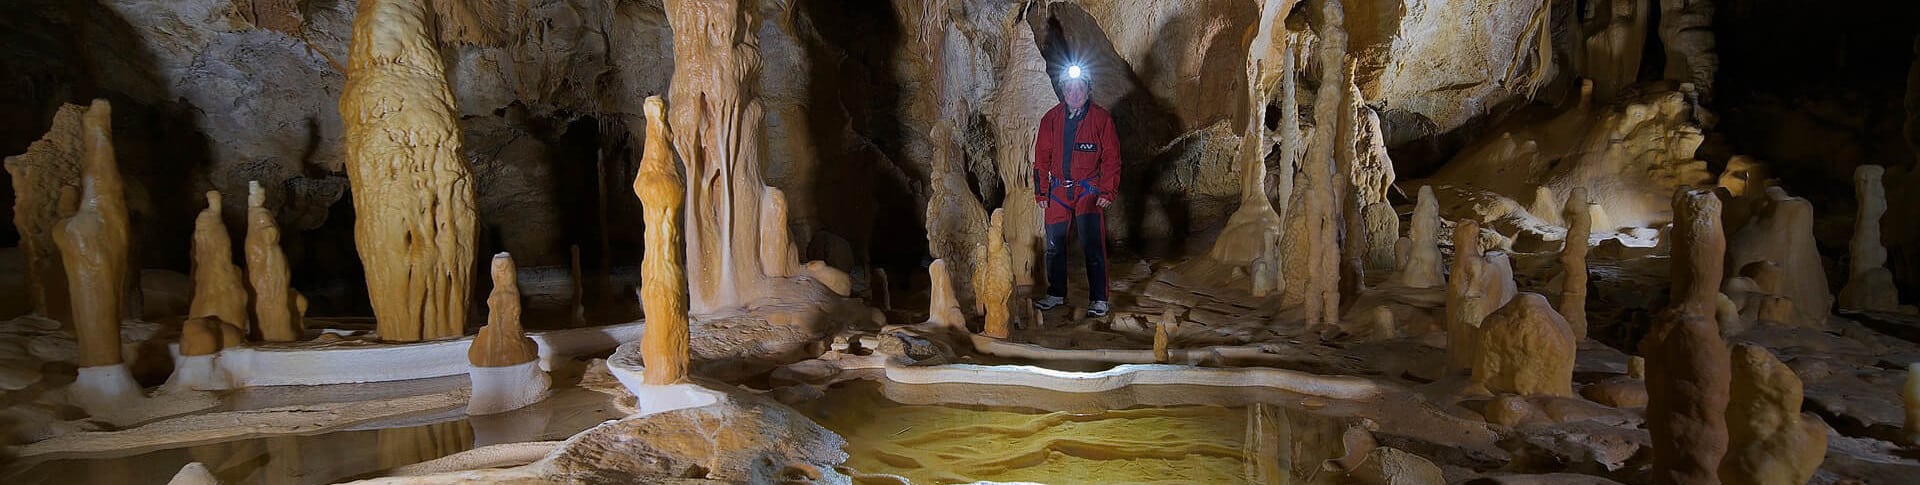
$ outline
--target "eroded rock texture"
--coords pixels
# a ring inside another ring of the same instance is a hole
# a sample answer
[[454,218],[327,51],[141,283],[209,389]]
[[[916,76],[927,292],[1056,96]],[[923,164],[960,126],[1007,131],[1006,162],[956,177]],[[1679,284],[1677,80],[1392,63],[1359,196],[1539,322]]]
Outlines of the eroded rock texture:
[[522,308],[521,295],[517,281],[518,272],[513,257],[507,253],[499,253],[492,258],[491,272],[493,287],[487,300],[489,313],[487,323],[475,336],[469,348],[468,357],[471,365],[479,367],[506,367],[530,362],[539,356],[536,343],[526,336],[521,321]]
[[27,152],[6,158],[5,166],[11,178],[15,197],[13,221],[21,239],[19,244],[26,257],[25,275],[28,297],[35,313],[70,324],[72,307],[68,299],[67,277],[60,258],[60,250],[54,242],[54,227],[62,219],[70,215],[61,209],[61,192],[80,183],[84,146],[82,121],[87,108],[66,103],[59,108],[46,135],[30,145]]
[[1823,325],[1832,308],[1833,300],[1813,233],[1813,207],[1806,199],[1788,196],[1780,187],[1768,187],[1764,194],[1759,195],[1749,219],[1743,221],[1735,220],[1729,210],[1728,227],[1732,230],[1726,244],[1726,263],[1728,267],[1740,268],[1757,261],[1770,261],[1778,265],[1785,276],[1778,287],[1767,292],[1790,299],[1796,309],[1794,321],[1785,323],[1800,325]]
[[1732,378],[1726,418],[1728,433],[1728,451],[1719,468],[1719,477],[1728,484],[1774,484],[1783,485],[1807,483],[1827,453],[1827,428],[1818,418],[1808,418],[1800,412],[1803,396],[1802,384],[1798,376],[1763,347],[1750,344],[1741,344],[1734,347],[1732,353]]
[[248,279],[254,296],[253,317],[259,328],[263,340],[274,342],[289,342],[303,338],[305,329],[302,319],[306,304],[303,296],[290,287],[291,269],[281,246],[281,233],[271,212],[265,208],[266,192],[256,183],[249,184],[248,209],[248,226],[245,249],[248,266]]
[[1472,370],[1473,381],[1491,392],[1530,395],[1572,396],[1572,379],[1577,336],[1542,295],[1522,292],[1505,305],[1488,316],[1479,328]]
[[644,379],[649,384],[662,385],[680,383],[687,375],[689,337],[687,309],[687,281],[682,264],[681,218],[684,193],[683,181],[673,164],[673,154],[662,100],[656,96],[646,100],[647,136],[639,173],[634,182],[634,191],[645,207],[646,241],[646,257],[642,263],[642,286],[640,292],[647,323],[642,345],[642,355],[645,364]]
[[380,338],[392,341],[413,341],[462,335],[466,321],[476,236],[474,189],[468,160],[462,155],[459,111],[449,87],[441,53],[432,36],[432,14],[424,0],[362,0],[355,16],[348,73],[339,108],[345,127],[346,161],[355,210],[355,238],[365,273]]
[[1647,427],[1652,438],[1653,462],[1653,480],[1660,483],[1689,484],[1719,484],[1718,472],[1721,460],[1729,448],[1726,417],[1731,377],[1729,354],[1716,324],[1710,317],[1683,312],[1673,312],[1662,318],[1642,342],[1640,352],[1646,357]]
[[122,362],[120,332],[129,271],[128,255],[130,242],[128,215],[123,192],[124,188],[113,145],[111,107],[106,100],[95,100],[82,116],[79,206],[53,226],[52,240],[59,250],[72,302],[72,312],[79,349],[79,366],[86,367],[112,365]]
[[239,267],[233,261],[232,240],[222,219],[223,196],[217,191],[208,191],[205,196],[209,206],[196,217],[193,238],[193,293],[187,317],[206,317],[236,328],[244,336],[250,327],[248,290],[243,281]]

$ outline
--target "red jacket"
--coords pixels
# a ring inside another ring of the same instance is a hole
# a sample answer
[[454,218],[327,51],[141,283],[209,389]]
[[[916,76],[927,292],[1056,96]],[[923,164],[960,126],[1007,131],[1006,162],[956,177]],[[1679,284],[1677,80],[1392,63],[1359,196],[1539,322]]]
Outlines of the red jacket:
[[[1117,194],[1121,172],[1118,142],[1111,116],[1107,110],[1089,101],[1084,116],[1078,121],[1070,160],[1064,160],[1065,104],[1058,104],[1043,116],[1035,143],[1034,165],[1035,169],[1035,200],[1048,202],[1045,218],[1047,224],[1066,222],[1074,216],[1099,212],[1098,199],[1113,200]],[[1070,165],[1071,175],[1062,171],[1065,165]]]

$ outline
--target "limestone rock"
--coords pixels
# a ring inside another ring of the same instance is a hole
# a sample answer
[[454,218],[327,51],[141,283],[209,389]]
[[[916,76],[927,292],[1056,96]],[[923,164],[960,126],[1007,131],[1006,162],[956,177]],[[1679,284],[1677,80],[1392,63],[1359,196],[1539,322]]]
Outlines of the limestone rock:
[[1719,468],[1719,476],[1728,483],[1794,485],[1807,483],[1827,453],[1827,429],[1819,419],[1806,419],[1800,411],[1803,396],[1801,381],[1795,373],[1762,347],[1741,343],[1733,348],[1731,398],[1726,413],[1728,433],[1728,451]]
[[1597,403],[1616,408],[1638,408],[1647,406],[1648,395],[1645,383],[1639,379],[1627,378],[1614,378],[1595,383],[1582,388],[1580,392],[1582,396]]
[[1352,153],[1351,141],[1353,114],[1347,99],[1353,75],[1347,65],[1348,34],[1345,27],[1345,8],[1341,0],[1324,0],[1318,6],[1321,13],[1318,29],[1318,56],[1322,64],[1320,84],[1316,91],[1314,120],[1317,128],[1301,163],[1302,184],[1298,188],[1304,232],[1287,231],[1287,237],[1298,237],[1306,251],[1305,279],[1289,279],[1304,282],[1299,290],[1305,306],[1305,317],[1309,327],[1340,324],[1341,279],[1358,276],[1344,273],[1340,232],[1345,227],[1342,208],[1349,200],[1345,186],[1350,182],[1340,177],[1343,155]]
[[1839,305],[1843,308],[1891,311],[1899,306],[1897,290],[1894,286],[1892,273],[1884,267],[1888,257],[1886,248],[1881,242],[1880,220],[1887,210],[1885,190],[1882,183],[1885,168],[1875,165],[1862,165],[1856,168],[1854,178],[1858,210],[1854,223],[1854,232],[1850,244],[1849,279],[1839,296]]
[[1575,187],[1569,194],[1564,216],[1567,226],[1567,233],[1559,261],[1562,266],[1562,275],[1558,309],[1565,318],[1576,338],[1583,339],[1587,337],[1586,303],[1588,278],[1586,260],[1592,221],[1589,201],[1585,187]]
[[56,224],[70,214],[61,209],[62,190],[79,184],[85,149],[82,120],[88,108],[64,103],[52,118],[52,125],[45,136],[31,144],[25,153],[5,158],[5,167],[11,177],[15,197],[13,221],[21,238],[19,244],[25,254],[26,266],[23,272],[26,279],[28,298],[36,313],[61,322],[72,323],[67,278],[54,237]]
[[1721,201],[1709,190],[1680,189],[1675,192],[1673,200],[1674,230],[1671,238],[1675,241],[1671,259],[1672,294],[1670,300],[1677,310],[1690,316],[1708,318],[1715,314],[1727,250],[1727,240],[1721,229]]
[[1920,445],[1920,363],[1908,364],[1907,371],[1907,378],[1902,389],[1902,400],[1904,405],[1905,417],[1903,431],[1908,444]]
[[1741,197],[1764,190],[1770,175],[1765,164],[1749,156],[1737,155],[1730,158],[1727,166],[1719,177],[1718,186],[1727,189],[1730,195],[1734,197]]
[[1446,281],[1442,271],[1442,261],[1439,245],[1441,226],[1437,203],[1431,186],[1423,186],[1419,189],[1416,205],[1412,216],[1406,252],[1398,257],[1398,273],[1395,277],[1398,284],[1412,288],[1429,288],[1444,285]]
[[463,155],[459,111],[448,85],[442,56],[431,33],[433,14],[425,0],[372,0],[360,2],[356,11],[345,86],[338,106],[345,128],[345,154],[355,213],[355,237],[381,339],[400,342],[451,337],[464,333],[477,232],[473,180],[467,159]]
[[647,324],[642,343],[642,357],[645,363],[644,380],[647,384],[662,385],[681,383],[687,376],[689,341],[687,278],[682,263],[681,229],[684,188],[679,172],[672,166],[673,154],[663,100],[656,96],[646,99],[647,132],[640,167],[634,183],[634,193],[642,201],[646,228],[646,253],[642,265],[642,284],[640,292]]
[[1571,385],[1577,338],[1565,320],[1556,312],[1543,296],[1533,293],[1520,293],[1500,309],[1487,316],[1478,331],[1473,368],[1473,381],[1496,393],[1511,393],[1525,395],[1541,394],[1559,396],[1573,396]]
[[1783,279],[1781,287],[1768,292],[1791,299],[1796,310],[1795,325],[1824,325],[1833,303],[1813,234],[1813,207],[1805,199],[1789,196],[1780,187],[1768,187],[1753,216],[1726,240],[1726,264],[1730,267],[1741,268],[1752,262],[1764,260],[1775,262],[1788,277]]
[[1715,2],[1687,0],[1660,0],[1659,33],[1662,44],[1667,50],[1664,79],[1690,84],[1698,90],[1702,99],[1710,99],[1719,62],[1715,49],[1715,36],[1711,28]]
[[813,483],[845,483],[849,480],[833,468],[846,460],[843,439],[793,410],[760,397],[734,393],[718,404],[623,419],[599,425],[571,438],[557,451],[533,465],[542,475],[558,482],[595,483],[663,483],[691,477],[728,483],[779,483],[789,481]]
[[477,367],[506,367],[530,362],[538,357],[537,344],[526,336],[521,321],[521,295],[517,282],[517,270],[512,256],[507,253],[498,253],[492,258],[491,269],[493,288],[487,300],[489,309],[488,322],[473,339],[468,352],[470,364]]
[[1647,426],[1652,438],[1653,482],[1678,484],[1719,484],[1717,472],[1728,447],[1726,416],[1731,375],[1728,351],[1714,323],[1709,317],[1678,312],[1663,316],[1641,343],[1641,353],[1647,358],[1646,377],[1648,400],[1646,414]]
[[1479,329],[1487,315],[1504,306],[1513,298],[1516,292],[1510,264],[1503,252],[1481,253],[1478,223],[1468,219],[1456,225],[1454,236],[1455,260],[1453,273],[1448,282],[1446,303],[1448,354],[1450,370],[1472,370],[1478,354],[1477,341],[1480,335]]
[[80,205],[77,210],[54,226],[53,240],[60,252],[72,305],[72,313],[80,351],[79,365],[84,368],[122,363],[120,332],[129,271],[129,224],[120,171],[115,158],[111,124],[111,107],[106,100],[95,100],[83,115],[81,141],[83,160],[80,176]]
[[188,317],[211,317],[222,323],[236,327],[242,335],[248,334],[249,325],[248,290],[242,280],[240,269],[233,261],[232,241],[221,216],[222,196],[219,191],[207,191],[206,196],[208,207],[197,215],[193,237],[193,291]]
[[193,317],[183,322],[182,326],[179,351],[182,356],[198,356],[214,354],[221,350],[223,334],[221,327],[227,326],[216,318],[208,317]]
[[770,278],[788,278],[798,274],[799,256],[797,247],[792,243],[787,224],[788,205],[785,192],[776,187],[767,186],[762,189],[759,229],[762,238],[759,250],[760,263],[766,276]]
[[304,336],[303,314],[305,307],[304,298],[290,287],[291,278],[288,261],[280,245],[280,232],[273,214],[264,207],[266,194],[256,181],[249,185],[247,217],[246,258],[248,265],[247,275],[254,295],[254,321],[258,323],[263,340],[271,342],[289,342],[299,340]]
[[1004,210],[996,209],[990,217],[990,225],[986,240],[986,258],[981,262],[974,280],[977,305],[985,318],[983,334],[991,338],[1009,338],[1012,321],[1012,297],[1014,281],[1012,273],[1011,257],[1004,239]]
[[945,328],[964,330],[966,325],[965,315],[961,312],[959,303],[954,296],[953,288],[955,284],[951,277],[945,260],[934,260],[929,267],[929,275],[931,283],[929,306],[929,323]]

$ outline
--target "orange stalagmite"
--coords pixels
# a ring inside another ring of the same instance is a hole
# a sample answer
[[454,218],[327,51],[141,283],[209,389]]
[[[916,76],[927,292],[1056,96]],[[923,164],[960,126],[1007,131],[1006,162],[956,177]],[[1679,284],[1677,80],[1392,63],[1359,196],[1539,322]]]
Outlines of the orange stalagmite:
[[533,361],[538,355],[536,343],[525,335],[521,322],[521,296],[517,283],[517,271],[515,263],[510,254],[502,252],[492,258],[491,271],[493,288],[487,301],[489,309],[488,324],[478,332],[469,348],[468,356],[471,365],[478,367],[504,367],[522,364]]
[[73,303],[72,311],[80,355],[78,364],[82,367],[106,366],[121,363],[120,330],[128,269],[129,225],[122,183],[112,142],[111,107],[106,100],[95,100],[83,116],[81,185],[78,210],[55,225],[53,239],[60,251]]
[[[194,287],[188,315],[193,318],[206,317],[235,328],[243,338],[248,332],[250,319],[248,315],[248,292],[242,280],[240,269],[233,261],[232,242],[221,215],[223,199],[219,191],[208,191],[205,196],[209,206],[197,215],[193,236],[192,259],[192,278]],[[242,343],[223,341],[222,346],[232,346]]]
[[248,231],[245,244],[248,267],[248,278],[254,293],[254,317],[260,328],[262,340],[273,342],[289,342],[299,340],[304,332],[302,317],[305,305],[304,298],[290,288],[290,272],[288,262],[280,246],[280,233],[272,212],[264,207],[266,194],[257,181],[250,181],[248,201]]
[[662,100],[656,96],[646,99],[645,110],[647,121],[645,146],[634,186],[635,193],[642,200],[645,228],[645,255],[642,265],[642,297],[646,326],[642,344],[642,357],[645,365],[644,382],[651,385],[677,384],[686,380],[689,342],[687,277],[682,263],[681,226],[681,209],[684,202],[682,180],[672,163],[674,158]]
[[354,237],[364,266],[379,338],[390,341],[414,341],[461,335],[466,320],[476,232],[473,179],[462,151],[457,109],[445,75],[442,57],[430,31],[433,14],[425,0],[361,0],[355,16],[347,77],[339,108],[345,129],[345,154],[356,216]]

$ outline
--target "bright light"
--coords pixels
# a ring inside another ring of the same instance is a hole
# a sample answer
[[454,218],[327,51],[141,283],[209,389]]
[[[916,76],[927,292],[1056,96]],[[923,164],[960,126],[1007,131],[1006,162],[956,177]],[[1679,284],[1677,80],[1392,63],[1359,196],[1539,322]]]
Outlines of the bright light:
[[1082,77],[1082,68],[1077,65],[1073,65],[1068,68],[1067,75],[1069,79],[1078,79]]

